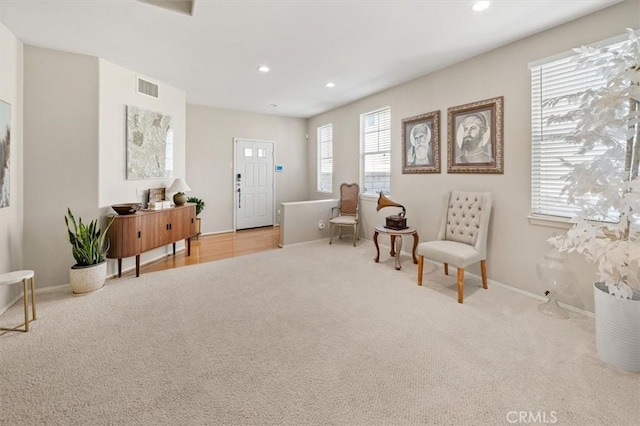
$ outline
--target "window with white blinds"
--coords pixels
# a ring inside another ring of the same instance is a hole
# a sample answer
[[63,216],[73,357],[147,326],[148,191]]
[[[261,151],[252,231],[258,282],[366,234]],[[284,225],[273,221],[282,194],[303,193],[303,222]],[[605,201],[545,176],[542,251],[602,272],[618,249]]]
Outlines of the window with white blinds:
[[325,192],[332,193],[333,157],[333,128],[331,123],[317,128],[317,156],[318,160],[317,169],[317,190],[320,192]]
[[390,149],[391,145],[390,134],[390,109],[388,107],[361,115],[360,122],[361,153],[360,176],[360,188],[362,194],[376,195],[381,191],[388,195],[390,191]]
[[576,54],[564,58],[541,62],[531,67],[532,125],[531,201],[532,215],[562,218],[570,218],[576,216],[579,208],[568,203],[568,195],[562,191],[565,185],[564,176],[571,170],[563,161],[568,161],[573,164],[591,160],[598,152],[592,151],[584,155],[578,155],[579,146],[567,142],[563,137],[576,128],[574,122],[548,124],[549,116],[563,114],[577,107],[564,101],[551,106],[544,101],[562,96],[574,94],[603,86],[606,83],[595,67],[585,68],[577,68],[575,60]]

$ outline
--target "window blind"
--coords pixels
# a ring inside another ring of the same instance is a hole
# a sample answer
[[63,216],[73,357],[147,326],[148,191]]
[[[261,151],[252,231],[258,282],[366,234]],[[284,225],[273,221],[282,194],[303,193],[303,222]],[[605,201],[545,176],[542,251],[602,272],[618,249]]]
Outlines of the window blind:
[[360,130],[361,148],[360,185],[362,194],[376,195],[381,191],[388,195],[390,191],[390,150],[391,146],[390,129],[390,109],[388,107],[361,115]]
[[317,190],[320,192],[332,192],[333,157],[333,128],[331,123],[317,128],[317,147],[318,151],[317,180]]
[[[531,122],[532,142],[531,185],[531,206],[533,215],[569,218],[576,216],[579,208],[570,204],[567,195],[562,191],[565,185],[564,178],[570,169],[562,160],[566,160],[574,164],[590,160],[603,151],[604,146],[583,155],[578,155],[579,146],[567,142],[563,137],[577,128],[574,122],[548,124],[549,116],[563,114],[577,107],[564,101],[554,105],[545,104],[546,100],[577,93],[604,86],[605,82],[596,67],[577,68],[575,60],[577,54],[531,66],[531,83],[532,113]],[[611,47],[617,47],[614,43]]]

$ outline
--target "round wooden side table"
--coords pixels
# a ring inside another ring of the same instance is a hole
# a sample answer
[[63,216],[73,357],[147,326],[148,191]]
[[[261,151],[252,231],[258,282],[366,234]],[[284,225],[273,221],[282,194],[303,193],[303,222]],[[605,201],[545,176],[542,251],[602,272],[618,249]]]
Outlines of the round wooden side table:
[[418,262],[415,252],[418,244],[419,238],[417,231],[414,227],[410,227],[400,230],[391,229],[381,225],[380,225],[375,228],[374,237],[374,241],[377,253],[374,259],[377,264],[379,262],[380,252],[378,242],[378,235],[381,234],[390,236],[391,242],[391,248],[390,255],[395,258],[395,266],[396,270],[401,270],[400,256],[402,245],[402,237],[412,235],[414,242],[412,250],[412,259],[414,264],[417,264]]

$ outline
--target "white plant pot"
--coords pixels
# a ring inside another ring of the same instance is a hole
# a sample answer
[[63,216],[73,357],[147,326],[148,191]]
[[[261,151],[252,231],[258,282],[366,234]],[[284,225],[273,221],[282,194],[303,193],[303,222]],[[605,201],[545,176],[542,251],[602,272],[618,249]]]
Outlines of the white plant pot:
[[73,294],[84,294],[101,289],[104,285],[106,278],[107,266],[107,262],[104,261],[98,264],[87,266],[73,266],[70,270],[70,282]]
[[596,327],[596,348],[599,358],[606,363],[619,369],[632,372],[640,372],[640,291],[634,290],[633,299],[623,299],[610,295],[604,283],[594,283],[594,296]]

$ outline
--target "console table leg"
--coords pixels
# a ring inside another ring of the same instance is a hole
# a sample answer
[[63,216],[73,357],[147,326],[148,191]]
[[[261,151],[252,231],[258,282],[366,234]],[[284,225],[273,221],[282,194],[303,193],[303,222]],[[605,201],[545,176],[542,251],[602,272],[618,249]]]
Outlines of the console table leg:
[[122,258],[119,258],[117,259],[118,263],[118,277],[121,277],[122,265]]
[[176,243],[174,242],[172,243],[173,249],[173,256],[175,256],[176,252]]
[[190,237],[186,239],[187,247],[187,256],[190,256],[191,248],[191,239]]
[[139,277],[140,271],[140,255],[136,255],[136,277]]

